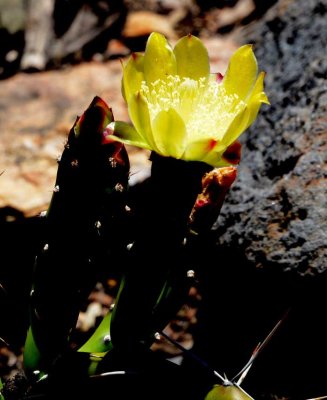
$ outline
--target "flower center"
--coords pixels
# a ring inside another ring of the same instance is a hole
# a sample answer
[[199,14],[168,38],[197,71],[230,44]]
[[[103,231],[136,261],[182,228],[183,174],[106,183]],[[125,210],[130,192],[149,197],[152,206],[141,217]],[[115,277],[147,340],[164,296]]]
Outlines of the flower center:
[[215,81],[208,81],[204,78],[197,80],[193,80],[189,78],[182,78],[177,75],[168,75],[165,80],[157,80],[149,85],[143,80],[141,87],[141,92],[148,104],[151,119],[152,121],[161,110],[175,109],[184,121],[188,133],[191,134],[193,139],[200,138],[211,137],[220,140],[224,134],[226,129],[245,104],[236,94],[228,95],[223,86]]

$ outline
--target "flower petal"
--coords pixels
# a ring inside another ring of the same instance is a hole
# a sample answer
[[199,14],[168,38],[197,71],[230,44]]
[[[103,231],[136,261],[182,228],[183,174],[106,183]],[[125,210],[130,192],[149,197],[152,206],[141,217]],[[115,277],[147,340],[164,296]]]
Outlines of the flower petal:
[[207,50],[200,39],[192,35],[188,35],[181,38],[176,44],[174,49],[174,53],[176,58],[177,66],[177,74],[183,77],[187,77],[192,79],[197,80],[203,77],[208,78],[210,71],[209,58]]
[[218,142],[215,138],[203,138],[192,142],[188,144],[184,154],[183,157],[187,160],[201,160],[206,156],[208,152],[212,151],[213,148],[215,148]]
[[122,87],[122,93],[124,98],[127,103],[133,93],[134,94],[140,90],[141,84],[144,79],[143,64],[144,58],[143,54],[139,53],[133,53],[129,59],[123,70]]
[[183,120],[180,116],[174,109],[170,108],[169,110],[163,110],[158,113],[153,122],[152,126],[155,139],[160,152],[162,155],[180,158],[184,152],[185,148],[186,136],[186,128]]
[[147,149],[151,149],[149,145],[144,139],[132,126],[127,123],[120,121],[110,122],[105,131],[105,132],[109,133],[104,137],[105,141],[109,142],[112,140],[116,140],[122,143],[139,147]]
[[158,151],[158,149],[153,138],[153,136],[148,105],[143,95],[139,92],[134,95],[132,95],[128,104],[128,109],[129,115],[133,124],[134,124],[135,128],[138,132],[154,151]]
[[269,103],[267,97],[263,91],[263,83],[264,75],[263,71],[259,76],[248,98],[246,103],[242,109],[238,113],[231,122],[225,132],[223,136],[221,141],[226,148],[232,144],[255,120],[259,110],[262,103]]
[[224,159],[223,156],[223,152],[220,152],[212,151],[208,153],[205,156],[202,160],[204,162],[216,168],[227,167],[231,165],[231,163]]
[[161,34],[155,32],[150,35],[148,39],[144,56],[144,72],[147,83],[149,84],[159,79],[165,79],[167,75],[175,75],[177,70],[175,56],[171,47],[164,36]]
[[[218,166],[223,166],[237,163],[238,151],[235,151],[235,157],[232,159],[230,152],[234,149],[231,147],[236,140],[254,121],[262,103],[269,103],[267,97],[263,91],[263,80],[265,75],[262,71],[259,75],[247,100],[247,104],[243,107],[230,123],[223,136],[220,142],[214,147],[212,151],[208,153],[204,159],[204,161],[211,165]],[[237,145],[234,150],[237,149]]]
[[241,100],[246,100],[247,97],[255,82],[257,76],[258,70],[257,62],[254,54],[252,49],[252,45],[244,45],[239,48],[232,56],[229,63],[226,73],[223,79],[222,84],[226,91],[228,95],[237,94]]
[[258,78],[250,95],[247,100],[249,116],[248,119],[247,126],[246,128],[250,126],[254,121],[255,120],[259,110],[262,103],[268,104],[269,105],[270,104],[268,99],[265,93],[264,94],[263,80],[264,82],[265,73],[261,72],[258,77]]
[[[248,126],[249,114],[249,110],[247,106],[245,105],[234,118],[229,125],[224,134],[221,140],[221,144],[223,144],[225,148],[225,149],[234,142],[249,125]],[[216,150],[217,152],[217,149],[213,149]]]
[[231,163],[226,160],[222,160],[222,156],[227,147],[223,143],[219,141],[214,138],[206,138],[204,139],[200,139],[188,144],[187,148],[182,158],[186,160],[198,161],[202,161],[214,167],[218,167],[229,166]]
[[179,88],[180,102],[178,111],[185,122],[187,122],[195,111],[195,107],[198,95],[199,95],[199,86],[195,80],[191,79],[186,79],[180,84]]
[[[183,154],[183,159],[190,160],[200,160],[214,167],[223,167],[237,164],[236,158],[231,159],[231,154],[228,153],[229,147],[245,129],[248,119],[249,114],[246,106],[244,107],[234,119],[227,129],[223,137],[220,141],[214,138],[200,139],[189,144],[188,145],[184,155]],[[226,158],[222,157],[226,151]]]

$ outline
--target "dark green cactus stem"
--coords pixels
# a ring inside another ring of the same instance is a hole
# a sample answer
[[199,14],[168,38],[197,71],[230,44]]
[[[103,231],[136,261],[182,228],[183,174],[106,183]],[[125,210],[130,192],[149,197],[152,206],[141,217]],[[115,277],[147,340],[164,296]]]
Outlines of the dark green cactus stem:
[[130,250],[127,262],[127,273],[122,283],[113,314],[111,324],[111,335],[114,346],[131,348],[138,343],[151,343],[154,333],[163,329],[174,316],[185,300],[188,293],[188,286],[186,275],[187,267],[183,261],[183,243],[187,230],[189,216],[197,196],[201,189],[201,182],[203,175],[213,168],[201,162],[189,162],[161,156],[153,152],[151,156],[152,165],[151,176],[143,204],[140,210],[135,210],[138,216],[137,237]]
[[46,215],[46,236],[42,249],[36,257],[30,308],[30,328],[25,347],[24,361],[26,372],[31,373],[35,370],[46,371],[58,355],[67,350],[71,330],[75,327],[81,303],[85,300],[98,278],[104,252],[122,246],[121,241],[125,215],[126,196],[129,174],[129,163],[127,153],[123,145],[116,142],[104,142],[103,133],[105,127],[114,119],[111,110],[100,97],[96,97],[81,117],[77,119],[69,134],[67,143],[59,162],[57,177],[51,202]]

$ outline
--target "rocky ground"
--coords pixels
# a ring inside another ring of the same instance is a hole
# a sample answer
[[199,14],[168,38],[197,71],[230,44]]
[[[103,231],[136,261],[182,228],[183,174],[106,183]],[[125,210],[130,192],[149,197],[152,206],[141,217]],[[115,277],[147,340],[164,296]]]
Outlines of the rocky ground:
[[[192,32],[201,36],[209,51],[212,70],[224,72],[230,55],[241,43],[254,43],[260,69],[267,72],[266,89],[272,106],[264,108],[254,126],[242,137],[243,151],[237,180],[227,198],[215,228],[213,245],[207,249],[199,275],[202,299],[200,309],[186,307],[190,312],[185,336],[179,338],[197,351],[220,371],[233,375],[240,369],[257,343],[262,340],[279,318],[290,308],[289,315],[245,381],[244,387],[257,399],[274,398],[304,399],[327,394],[324,363],[327,353],[324,328],[326,273],[326,138],[326,35],[326,0],[281,0],[268,11],[259,2],[243,0],[219,3],[217,8],[209,1],[123,1],[118,25],[92,47],[85,45],[81,51],[67,51],[54,58],[49,54],[43,69],[20,68],[24,52],[23,30],[19,27],[10,33],[0,26],[7,48],[1,55],[0,141],[0,214],[3,240],[0,280],[10,297],[0,290],[2,314],[11,328],[1,326],[0,337],[11,338],[14,351],[4,344],[1,348],[0,376],[8,376],[21,367],[21,347],[26,321],[26,302],[33,259],[40,234],[37,214],[47,208],[52,193],[57,167],[56,158],[61,152],[69,130],[75,119],[88,105],[95,95],[101,96],[113,108],[116,119],[127,120],[127,112],[120,91],[121,66],[120,59],[125,60],[132,50],[142,50],[149,31],[160,30],[174,43],[180,35]],[[111,303],[113,281],[101,283],[90,297],[86,313],[81,313],[79,332],[86,331]],[[128,147],[132,165],[131,184],[136,185],[148,175],[148,153]],[[160,348],[171,355],[176,351],[163,342]],[[177,332],[179,323],[172,321]],[[66,37],[60,43],[70,43]],[[185,307],[181,319],[185,320]],[[2,24],[6,21],[2,12]]]

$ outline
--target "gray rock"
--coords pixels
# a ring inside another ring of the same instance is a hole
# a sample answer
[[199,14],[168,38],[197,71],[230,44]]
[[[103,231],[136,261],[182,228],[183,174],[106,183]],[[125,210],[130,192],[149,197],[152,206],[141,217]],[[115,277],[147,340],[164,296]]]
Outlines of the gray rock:
[[237,180],[227,198],[216,226],[220,244],[232,248],[237,246],[254,265],[278,267],[284,271],[295,270],[302,275],[316,275],[327,269],[327,209],[326,205],[327,193],[326,175],[327,155],[326,149],[327,135],[327,82],[326,78],[327,64],[326,51],[327,43],[327,1],[300,0],[292,2],[283,13],[279,4],[273,8],[261,22],[257,23],[245,39],[245,43],[253,43],[260,69],[266,71],[266,91],[272,106],[263,106],[255,123],[242,137],[243,145],[243,158],[240,164]]

